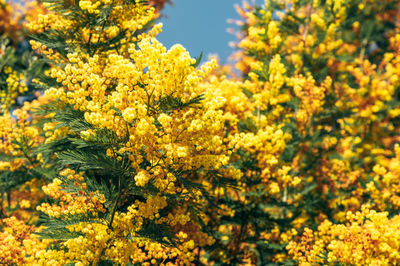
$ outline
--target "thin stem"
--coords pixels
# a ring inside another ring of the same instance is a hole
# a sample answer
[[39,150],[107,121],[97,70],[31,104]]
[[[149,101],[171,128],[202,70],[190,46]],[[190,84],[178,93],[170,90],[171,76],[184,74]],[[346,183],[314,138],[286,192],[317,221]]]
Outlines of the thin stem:
[[108,226],[111,230],[112,228],[112,226],[113,220],[115,216],[117,206],[121,196],[121,190],[122,192],[121,183],[121,177],[119,177],[118,180],[118,195],[116,200],[114,204],[111,216],[111,219]]
[[0,212],[0,217],[2,217],[0,218],[5,217],[4,204],[4,192],[3,190],[1,194],[1,198],[0,209],[1,207]]

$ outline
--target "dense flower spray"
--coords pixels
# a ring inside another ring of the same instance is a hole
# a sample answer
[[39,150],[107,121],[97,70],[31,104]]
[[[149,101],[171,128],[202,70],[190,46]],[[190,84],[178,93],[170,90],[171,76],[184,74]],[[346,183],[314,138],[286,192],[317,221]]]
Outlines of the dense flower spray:
[[[259,121],[265,120],[281,128],[283,148],[276,160],[248,160],[249,155],[236,157],[244,176],[252,177],[246,180],[246,190],[242,190],[242,205],[231,204],[230,208],[242,210],[248,218],[256,209],[246,209],[247,206],[258,206],[267,217],[260,221],[255,218],[249,220],[235,219],[231,227],[226,227],[224,232],[247,229],[248,238],[241,237],[242,253],[237,256],[240,261],[270,261],[290,263],[292,253],[288,255],[283,247],[306,227],[316,228],[320,223],[329,224],[328,219],[335,223],[345,222],[348,211],[357,212],[366,202],[371,210],[397,212],[396,194],[398,173],[395,144],[399,142],[397,110],[399,106],[397,64],[398,1],[376,2],[368,1],[266,1],[262,8],[254,8],[247,4],[237,8],[244,20],[237,23],[243,27],[239,34],[237,66],[245,75],[245,84],[251,84],[251,90],[242,84],[239,88],[256,105],[252,112],[240,112],[240,124],[248,126],[239,130],[259,132]],[[264,195],[254,180],[264,181],[264,172],[271,176],[280,173]],[[231,248],[235,242],[235,237],[230,237],[228,241],[220,240],[227,247],[217,256],[232,260]],[[308,263],[321,262],[326,250],[323,246]],[[260,150],[252,150],[249,156],[260,157]],[[286,180],[293,180],[296,185],[289,187]],[[335,262],[351,263],[342,257]],[[263,199],[256,205],[255,194]],[[373,263],[367,261],[368,255],[363,255],[364,263]],[[270,136],[263,144],[273,142]],[[266,239],[264,243],[252,235]],[[264,90],[256,92],[257,85]],[[375,256],[385,255],[376,251]]]
[[[228,67],[218,66],[214,60],[202,64],[179,44],[167,49],[156,39],[163,25],[156,23],[160,10],[167,1],[84,0],[80,1],[53,0],[44,1],[48,11],[38,8],[27,17],[27,27],[34,36],[30,43],[36,54],[19,55],[16,35],[4,33],[10,44],[0,54],[0,62],[11,62],[1,67],[0,167],[1,201],[0,264],[101,265],[264,265],[268,264],[385,265],[399,263],[398,238],[400,129],[399,58],[399,1],[379,1],[354,0],[348,1],[268,1],[260,8],[245,4],[237,9],[241,16],[236,64],[243,76],[239,77]],[[20,106],[15,97],[39,89],[46,91],[38,99]],[[20,25],[9,23],[12,16],[7,5],[3,5],[4,25]],[[33,60],[9,60],[10,55]]]
[[[147,26],[155,17],[154,9],[145,5],[128,3],[124,1],[102,2],[79,1],[75,13],[83,16],[82,20],[77,20],[66,11],[72,9],[63,1],[48,5],[50,12],[29,25],[30,29],[39,34],[36,41],[31,41],[32,46],[54,62],[42,84],[49,87],[45,94],[53,98],[46,124],[49,133],[46,141],[47,153],[51,157],[51,147],[68,144],[69,148],[56,152],[57,161],[63,166],[58,178],[42,189],[54,202],[41,204],[38,209],[49,217],[47,228],[39,234],[54,239],[63,249],[52,249],[36,254],[38,260],[43,262],[51,259],[61,264],[72,262],[87,264],[109,261],[116,263],[145,263],[187,264],[195,260],[195,247],[198,255],[201,248],[214,242],[213,238],[202,230],[202,225],[209,222],[204,213],[208,193],[198,179],[210,179],[216,171],[228,163],[227,147],[223,144],[224,134],[224,119],[221,107],[225,100],[215,96],[211,89],[198,85],[216,65],[212,60],[196,69],[197,63],[182,46],[176,45],[167,50],[155,37],[161,30],[161,25]],[[65,47],[57,47],[51,42],[57,35],[65,38]],[[65,225],[56,230],[51,226],[60,219]],[[89,25],[99,20],[103,22],[93,27]],[[54,128],[64,132],[51,133]]]

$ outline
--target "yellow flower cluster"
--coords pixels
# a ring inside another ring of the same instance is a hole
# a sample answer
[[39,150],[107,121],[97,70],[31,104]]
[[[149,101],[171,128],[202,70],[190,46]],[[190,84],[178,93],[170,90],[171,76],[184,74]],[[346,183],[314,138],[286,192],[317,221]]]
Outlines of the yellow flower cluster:
[[400,216],[397,215],[389,219],[387,212],[377,212],[370,209],[368,205],[363,205],[360,211],[355,213],[349,212],[346,215],[346,224],[334,224],[327,219],[319,225],[318,230],[314,232],[310,229],[306,229],[299,243],[291,242],[287,247],[290,253],[302,265],[312,265],[317,263],[333,265],[338,263],[342,264],[357,265],[394,265],[400,262],[400,255],[399,251],[400,237],[399,231],[400,225]]
[[[246,195],[253,193],[262,193],[266,198],[284,202],[290,202],[294,200],[288,197],[288,191],[299,186],[301,178],[293,173],[289,164],[282,162],[281,157],[287,143],[292,137],[289,133],[284,131],[282,121],[287,119],[282,103],[288,100],[288,95],[281,92],[281,88],[290,81],[285,77],[286,70],[278,54],[268,65],[268,71],[265,76],[267,80],[263,80],[256,75],[249,75],[251,80],[241,81],[233,81],[224,76],[211,76],[202,86],[213,88],[215,97],[223,99],[221,107],[223,111],[227,133],[224,141],[229,148],[230,162],[234,164],[239,162],[244,158],[239,154],[246,153],[254,162],[255,166],[253,170],[245,168],[230,168],[219,171],[224,177],[235,180],[240,187],[239,191],[228,187],[213,191],[216,198],[223,198],[227,197],[234,202],[245,206],[251,202],[258,202],[258,199],[254,199]],[[233,263],[234,257],[229,254],[238,254],[244,251],[246,259],[251,265],[256,262],[249,251],[253,246],[244,239],[256,236],[251,224],[231,224],[221,227],[217,221],[215,228],[222,236],[219,241],[226,246],[227,252],[222,251],[216,255],[226,264]],[[221,210],[209,215],[213,217],[220,214],[220,217],[236,217],[240,211],[231,209],[224,205],[219,205]],[[263,212],[271,215],[286,216],[272,208],[263,208]],[[263,67],[263,63],[255,63],[251,65],[259,70]],[[276,238],[269,238],[279,242],[279,233]],[[247,185],[251,179],[254,185]],[[205,263],[211,263],[212,260],[205,260]],[[269,107],[272,112],[265,112]],[[282,260],[277,258],[277,262]]]
[[44,194],[41,189],[43,185],[43,180],[37,179],[34,179],[27,181],[17,188],[8,190],[7,196],[8,200],[7,201],[3,200],[1,214],[6,217],[14,216],[22,222],[33,223],[37,221],[39,217],[38,213],[32,212],[39,202],[44,198]]
[[[169,223],[173,225],[179,224],[184,227],[190,219],[185,212],[179,211],[166,217],[160,217],[159,211],[168,205],[165,197],[151,196],[144,202],[138,201],[127,208],[127,212],[116,213],[111,225],[101,217],[101,213],[105,212],[104,205],[105,201],[104,196],[97,193],[86,194],[85,184],[82,176],[69,169],[64,169],[59,174],[67,178],[64,182],[56,178],[52,183],[42,188],[51,198],[61,201],[57,204],[43,203],[38,209],[51,216],[58,217],[79,214],[91,214],[95,219],[91,222],[83,222],[66,227],[71,233],[81,233],[76,237],[60,243],[67,249],[51,250],[43,250],[34,254],[36,262],[43,263],[50,261],[56,265],[62,265],[66,263],[76,262],[80,265],[89,265],[94,264],[106,258],[120,264],[139,263],[145,265],[156,264],[171,265],[182,264],[186,265],[193,261],[195,255],[192,251],[195,244],[194,239],[188,239],[188,234],[182,231],[176,233],[178,247],[166,247],[143,236],[138,233],[145,225],[145,220],[153,221],[157,224]],[[77,189],[76,193],[66,192],[62,187],[68,182],[73,182]],[[167,260],[175,260],[175,263],[163,263]],[[198,232],[198,237],[202,237],[202,233]],[[209,244],[212,239],[207,239]]]
[[58,29],[56,30],[67,29],[71,27],[71,26],[67,21],[63,21],[59,15],[53,13],[49,13],[47,14],[38,14],[37,17],[32,17],[29,24],[27,24],[27,28],[33,33],[41,33],[49,29]]
[[31,124],[32,119],[29,113],[29,110],[39,103],[37,101],[30,103],[25,103],[21,109],[16,109],[13,113],[16,117],[16,119],[12,117],[8,112],[0,117],[0,123],[2,126],[0,129],[0,154],[4,155],[10,158],[9,160],[0,161],[0,170],[9,170],[14,171],[21,168],[23,169],[27,169],[35,167],[37,163],[37,158],[33,153],[33,149],[43,142],[43,138],[40,134],[39,128]]
[[37,210],[45,213],[51,217],[57,217],[64,216],[68,214],[74,215],[75,214],[84,214],[89,213],[94,216],[107,211],[104,207],[105,199],[104,195],[103,195],[98,192],[87,192],[87,185],[84,181],[84,177],[80,174],[76,174],[74,170],[65,169],[60,172],[60,176],[65,176],[77,189],[80,193],[69,193],[63,190],[62,187],[63,182],[59,179],[55,178],[52,183],[42,187],[44,193],[50,197],[60,201],[59,205],[52,205],[48,203],[43,203],[37,207]]
[[[0,33],[2,37],[11,38],[15,42],[20,42],[25,35],[26,34],[23,29],[26,23],[25,18],[32,18],[44,12],[43,8],[39,2],[35,1],[25,2],[27,3],[5,1],[1,0],[0,3]],[[1,47],[0,51],[4,52]]]
[[[222,138],[223,122],[222,112],[217,110],[225,101],[221,98],[215,98],[211,89],[203,90],[198,86],[201,79],[211,71],[213,63],[205,64],[198,71],[191,66],[194,61],[180,45],[173,46],[168,52],[155,38],[147,38],[140,41],[138,45],[131,44],[128,52],[134,63],[125,57],[111,53],[105,58],[96,55],[90,58],[86,55],[68,54],[69,63],[62,69],[53,68],[50,75],[65,86],[47,90],[47,95],[52,95],[84,112],[86,121],[100,129],[105,128],[114,132],[120,137],[129,137],[122,149],[106,151],[108,155],[117,157],[126,154],[136,154],[129,156],[133,166],[138,172],[134,180],[140,186],[144,186],[152,177],[157,177],[156,186],[161,189],[166,189],[166,184],[173,185],[174,177],[162,171],[170,165],[189,170],[201,167],[216,169],[227,162],[228,157],[223,154]],[[168,100],[180,99],[182,105],[203,94],[207,100],[196,105],[196,109],[184,108],[170,111],[162,109]],[[145,159],[153,164],[147,169],[140,169],[139,165]],[[146,158],[139,154],[143,148],[146,152]],[[110,86],[116,87],[112,93],[107,92]],[[96,135],[96,131],[92,131],[91,135]],[[85,131],[82,136],[90,134]]]
[[[91,15],[100,16],[104,12],[110,13],[109,14],[103,24],[95,27],[88,25],[84,25],[78,20],[66,17],[54,12],[50,12],[46,14],[40,14],[36,19],[32,18],[27,26],[32,33],[40,33],[50,29],[62,32],[69,36],[68,43],[69,45],[84,44],[97,44],[115,38],[121,32],[125,32],[125,43],[136,40],[137,31],[142,30],[143,26],[147,24],[156,17],[153,8],[140,4],[129,4],[121,0],[105,0],[101,1],[81,0],[78,7],[82,10],[82,16]],[[55,8],[51,5],[45,5],[50,11]],[[73,37],[67,34],[73,30]],[[114,23],[106,24],[110,22]]]
[[375,204],[374,208],[375,207],[380,210],[395,209],[400,209],[400,203],[399,192],[400,186],[399,182],[400,178],[400,148],[398,144],[395,147],[395,157],[387,159],[382,160],[382,165],[378,164],[373,167],[373,171],[375,175],[372,181],[368,183],[366,189],[370,194]]
[[61,123],[53,122],[48,122],[43,125],[43,130],[45,134],[46,138],[45,143],[48,143],[54,140],[59,139],[67,135],[70,131],[68,127],[60,127],[59,124]]
[[6,83],[7,84],[7,88],[1,90],[0,93],[0,109],[2,113],[7,113],[13,104],[15,104],[15,101],[18,95],[21,95],[28,90],[24,76],[22,73],[18,73],[15,71],[11,69],[12,68],[8,66],[4,67],[4,72],[7,76]]
[[46,241],[40,240],[37,236],[32,233],[37,230],[34,226],[30,226],[25,223],[25,221],[18,220],[14,215],[9,218],[1,219],[2,230],[0,233],[0,263],[4,265],[33,265],[34,263],[33,256],[46,248],[47,244]]

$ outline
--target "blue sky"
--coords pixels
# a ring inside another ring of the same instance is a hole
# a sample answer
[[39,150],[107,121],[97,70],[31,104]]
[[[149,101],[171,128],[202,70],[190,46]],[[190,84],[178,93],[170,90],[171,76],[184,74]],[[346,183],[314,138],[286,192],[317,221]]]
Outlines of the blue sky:
[[[227,23],[227,19],[239,19],[239,16],[234,8],[234,4],[241,4],[243,0],[173,0],[174,5],[168,5],[163,12],[166,17],[162,18],[163,26],[163,31],[157,38],[168,48],[177,43],[182,44],[190,53],[192,57],[196,57],[203,51],[205,59],[208,54],[218,54],[222,62],[225,62],[233,50],[228,43],[236,40],[235,36],[227,32],[227,29],[235,26]],[[255,0],[258,5],[262,4],[265,0]],[[250,3],[252,0],[248,0]]]

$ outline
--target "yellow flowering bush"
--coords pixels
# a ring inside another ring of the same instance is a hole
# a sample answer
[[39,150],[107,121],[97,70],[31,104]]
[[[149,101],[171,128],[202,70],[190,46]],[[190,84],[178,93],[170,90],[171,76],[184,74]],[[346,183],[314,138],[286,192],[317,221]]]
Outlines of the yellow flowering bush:
[[[271,262],[288,264],[299,258],[287,253],[285,246],[291,241],[301,241],[297,234],[307,227],[315,228],[327,219],[334,223],[345,223],[347,211],[357,212],[363,204],[369,203],[372,210],[397,212],[396,201],[397,173],[395,144],[399,141],[399,131],[396,111],[398,107],[398,77],[395,71],[397,49],[396,44],[398,2],[348,1],[266,1],[263,7],[253,7],[246,3],[237,9],[244,20],[235,23],[243,28],[238,34],[236,65],[244,74],[244,80],[227,87],[224,76],[214,78],[214,84],[225,84],[220,87],[222,96],[229,94],[227,103],[233,100],[234,107],[223,105],[229,117],[228,139],[244,143],[233,148],[230,162],[240,171],[239,192],[225,190],[223,199],[219,198],[230,211],[230,215],[214,215],[215,228],[220,234],[216,248],[218,252],[212,253],[212,260],[228,263],[254,263]],[[355,263],[338,258],[337,263]],[[269,126],[269,136],[265,134],[265,125]],[[218,226],[227,222],[229,226]]]
[[[224,116],[221,107],[225,99],[216,96],[211,88],[200,86],[200,82],[216,67],[213,61],[196,68],[198,64],[197,60],[190,57],[182,46],[176,45],[167,50],[155,37],[161,30],[161,25],[147,26],[156,15],[153,8],[145,5],[128,3],[124,1],[102,2],[79,1],[77,14],[86,15],[90,23],[74,19],[66,15],[67,2],[61,1],[48,7],[52,11],[28,25],[30,29],[38,33],[37,40],[31,41],[32,47],[54,63],[38,85],[47,86],[46,95],[53,99],[45,108],[44,129],[47,139],[39,149],[45,157],[53,158],[54,167],[61,166],[60,176],[42,188],[51,202],[39,205],[37,209],[48,216],[44,230],[36,233],[54,240],[45,252],[35,255],[39,262],[52,261],[61,265],[68,263],[96,264],[101,262],[126,263],[139,263],[190,264],[200,253],[200,248],[213,243],[213,239],[201,226],[209,222],[204,210],[207,205],[207,192],[200,180],[212,180],[216,172],[228,163],[229,158],[224,140]],[[57,36],[64,36],[66,47],[56,47],[50,42]],[[105,22],[96,28],[87,26],[101,19]]]
[[[34,265],[304,265],[390,265],[399,263],[399,245],[400,111],[400,46],[399,1],[341,0],[267,0],[258,8],[246,3],[236,7],[242,19],[236,22],[240,27],[234,56],[240,75],[228,66],[221,66],[213,59],[202,64],[179,44],[167,48],[156,39],[162,28],[156,21],[166,1],[84,0],[79,1],[51,0],[43,2],[47,9],[30,13],[18,28],[30,31],[32,52],[18,59],[12,42],[0,55],[0,97],[1,102],[0,131],[0,170],[1,198],[0,263]],[[45,91],[37,100],[20,104],[17,98],[38,89]],[[3,3],[5,18],[12,17],[8,4]],[[4,38],[15,41],[10,34]]]
[[[35,207],[42,194],[40,188],[44,183],[40,181],[43,177],[40,172],[40,168],[44,167],[42,155],[35,150],[38,146],[44,142],[44,137],[41,133],[40,127],[36,125],[37,118],[32,118],[30,111],[34,108],[46,102],[46,98],[41,98],[30,103],[26,102],[23,107],[15,110],[12,115],[10,113],[6,113],[0,116],[0,122],[2,126],[0,130],[0,181],[3,189],[1,210],[3,215],[8,216],[10,211],[18,210],[18,207],[31,209]],[[28,219],[33,213],[25,213],[24,217]],[[7,201],[3,200],[7,192]]]
[[29,79],[40,71],[43,66],[43,62],[39,62],[29,50],[26,40],[27,31],[25,27],[26,22],[25,18],[33,18],[38,14],[44,12],[41,6],[36,2],[27,3],[23,7],[19,4],[1,1],[0,4],[0,60],[1,64],[0,69],[0,114],[8,112],[12,109],[22,105],[22,103],[16,103],[19,96],[32,98],[33,88],[30,84]]

